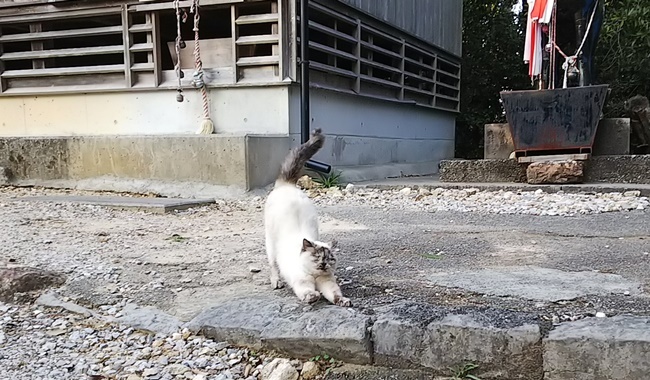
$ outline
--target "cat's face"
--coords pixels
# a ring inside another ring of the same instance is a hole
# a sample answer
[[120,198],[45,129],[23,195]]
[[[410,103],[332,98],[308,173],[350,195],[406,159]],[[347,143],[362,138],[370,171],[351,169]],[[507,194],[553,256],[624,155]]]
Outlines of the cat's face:
[[324,273],[328,272],[330,273],[334,271],[336,263],[336,259],[332,251],[333,247],[318,244],[305,239],[303,239],[302,255],[308,258],[311,267],[314,272],[319,272]]

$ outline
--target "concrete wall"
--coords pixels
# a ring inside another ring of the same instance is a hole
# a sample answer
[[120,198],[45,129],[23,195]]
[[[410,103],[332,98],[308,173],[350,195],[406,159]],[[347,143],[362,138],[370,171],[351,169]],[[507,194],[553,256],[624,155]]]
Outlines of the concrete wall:
[[[320,89],[311,89],[311,106],[312,128],[322,128],[328,139],[324,148],[317,155],[315,159],[332,164],[336,170],[342,170],[344,179],[351,181],[382,178],[404,174],[437,174],[439,160],[454,158],[455,115],[423,107],[356,96]],[[294,146],[300,141],[300,103],[299,90],[293,87],[290,96],[290,131]]]
[[175,182],[188,182],[217,185],[233,186],[247,190],[270,184],[277,176],[281,164],[291,145],[287,136],[254,136],[250,135],[228,136],[196,136],[104,136],[70,137],[14,138],[0,138],[0,167],[8,168],[10,180],[17,182],[28,180],[80,180],[104,177],[113,177],[123,179],[151,180]]
[[[199,90],[188,89],[184,91],[185,102],[177,103],[175,90],[79,94],[0,97],[0,136],[55,136],[96,135],[138,135],[191,134],[197,131],[202,120],[202,104]],[[288,88],[284,86],[262,87],[218,88],[209,90],[212,120],[218,133],[286,134],[288,122]]]

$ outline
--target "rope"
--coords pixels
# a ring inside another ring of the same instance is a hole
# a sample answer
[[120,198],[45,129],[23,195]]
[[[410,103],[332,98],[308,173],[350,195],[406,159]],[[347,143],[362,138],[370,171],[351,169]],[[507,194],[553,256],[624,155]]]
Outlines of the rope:
[[568,71],[570,66],[575,66],[579,55],[581,52],[588,37],[596,14],[598,6],[599,1],[597,0],[594,3],[594,8],[591,15],[589,22],[581,43],[579,47],[573,55],[569,56],[563,52],[559,46],[555,45],[555,47],[560,54],[564,57],[565,61],[562,66],[564,70],[563,88],[568,88]]
[[177,94],[176,98],[178,102],[183,102],[184,98],[182,91],[182,85],[181,80],[182,76],[181,67],[181,57],[180,53],[181,45],[181,15],[180,4],[179,0],[174,0],[174,7],[176,12],[177,34],[175,42],[175,49],[177,60],[175,71],[177,76],[178,82],[177,90],[178,94]]
[[207,89],[203,78],[204,72],[203,74],[202,61],[200,55],[199,32],[199,22],[200,18],[199,11],[199,0],[193,0],[191,5],[190,12],[194,14],[194,26],[193,30],[195,34],[195,44],[194,48],[195,64],[196,69],[193,76],[193,85],[201,89],[201,92],[203,104],[203,110],[204,122],[209,122],[211,123],[204,123],[199,133],[204,133],[211,134],[213,129],[210,119],[210,108]]

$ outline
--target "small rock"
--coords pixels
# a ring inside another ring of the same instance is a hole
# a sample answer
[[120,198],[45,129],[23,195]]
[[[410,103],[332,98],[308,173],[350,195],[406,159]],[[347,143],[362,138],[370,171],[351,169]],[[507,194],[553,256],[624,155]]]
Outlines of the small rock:
[[399,194],[404,195],[410,195],[412,191],[412,189],[408,187],[399,190]]
[[250,267],[250,272],[253,273],[260,273],[261,271],[261,269],[257,267]]
[[182,375],[186,372],[190,370],[188,367],[182,364],[171,364],[167,366],[164,369],[172,375]]
[[125,379],[128,380],[141,380],[143,379],[139,376],[135,374],[131,374]]
[[345,191],[349,193],[353,193],[356,190],[354,185],[350,183],[346,185],[345,190]]
[[302,379],[307,380],[314,379],[318,376],[320,371],[319,366],[315,363],[310,361],[305,363],[304,364],[300,375]]
[[630,296],[630,292],[629,291],[625,291],[623,294],[626,296]]
[[269,380],[297,380],[299,377],[299,373],[294,367],[289,360],[285,359],[281,359],[277,358],[270,363],[263,367],[261,371],[261,375],[262,379]]
[[160,370],[159,368],[154,367],[152,368],[148,368],[143,371],[142,374],[145,377],[154,376],[158,374],[159,374]]
[[608,316],[603,312],[597,312],[595,316],[598,318],[605,318]]

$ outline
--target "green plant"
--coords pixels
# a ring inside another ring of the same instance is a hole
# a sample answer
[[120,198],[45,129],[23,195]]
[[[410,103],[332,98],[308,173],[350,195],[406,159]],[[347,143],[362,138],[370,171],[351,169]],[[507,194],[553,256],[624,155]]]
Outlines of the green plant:
[[475,370],[480,366],[471,363],[467,363],[457,368],[450,368],[451,374],[452,372],[453,379],[464,379],[477,380],[481,380],[480,378],[470,373]]
[[337,187],[340,183],[340,178],[343,173],[339,171],[338,173],[334,172],[328,173],[330,174],[326,174],[318,173],[319,177],[313,180],[320,185],[325,188]]
[[311,358],[309,360],[318,364],[321,369],[325,371],[325,375],[327,375],[335,368],[341,366],[342,363],[331,357],[327,354],[321,354],[323,355],[318,355]]

